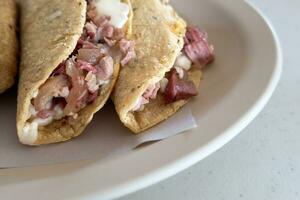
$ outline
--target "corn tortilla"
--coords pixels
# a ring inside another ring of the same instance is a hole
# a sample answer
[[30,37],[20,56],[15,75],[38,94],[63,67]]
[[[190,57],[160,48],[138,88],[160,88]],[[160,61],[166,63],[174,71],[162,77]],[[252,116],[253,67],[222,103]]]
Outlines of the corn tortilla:
[[[21,2],[22,13],[21,28],[22,33],[21,38],[22,51],[18,99],[17,124],[18,134],[19,138],[22,143],[22,132],[29,115],[29,110],[30,102],[39,88],[49,77],[55,68],[72,53],[82,33],[86,18],[87,4],[85,0],[74,0],[70,1],[54,0],[25,0]],[[118,76],[120,65],[120,57],[115,62],[114,72],[112,77],[110,83],[101,88],[101,92],[94,103],[90,104],[80,111],[76,119],[66,118],[54,121],[49,125],[39,127],[37,138],[33,141],[25,142],[26,144],[33,145],[47,144],[65,141],[80,135],[92,119],[94,114],[102,108],[108,99]],[[130,19],[127,24],[127,30],[130,31]],[[56,16],[54,20],[52,16]],[[129,4],[131,2],[125,1]]]
[[[132,111],[138,99],[145,91],[149,85],[159,82],[173,66],[177,57],[181,51],[184,44],[183,40],[186,30],[186,22],[178,16],[172,8],[166,1],[156,0],[131,0],[134,13],[134,17],[132,23],[132,34],[133,40],[137,43],[135,48],[137,55],[137,59],[121,70],[120,75],[115,87],[113,98],[116,110],[123,124],[135,133],[140,133],[145,130],[168,118],[180,109],[183,105],[187,103],[187,100],[182,100],[166,105],[163,97],[160,93],[155,100],[151,100],[149,104],[146,103],[144,111]],[[189,71],[189,80],[193,81],[196,86],[199,86],[201,75],[201,71],[194,68]]]
[[2,50],[0,52],[0,94],[6,90],[11,87],[14,83],[16,73],[17,69],[17,58],[18,44],[16,32],[17,10],[16,3],[12,0],[0,0],[0,46]]

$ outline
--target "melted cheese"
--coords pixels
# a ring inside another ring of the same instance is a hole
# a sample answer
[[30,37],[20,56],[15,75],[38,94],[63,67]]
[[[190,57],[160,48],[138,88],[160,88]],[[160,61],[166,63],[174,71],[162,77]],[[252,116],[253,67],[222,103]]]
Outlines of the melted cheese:
[[168,80],[167,78],[163,78],[160,82],[160,89],[161,93],[165,93],[165,91],[169,81]]
[[29,145],[33,145],[37,139],[38,137],[38,123],[34,122],[30,123],[26,123],[23,129],[22,133],[19,138],[21,143]]
[[[24,144],[33,145],[37,139],[38,137],[38,127],[41,126],[46,126],[51,123],[54,121],[52,120],[59,120],[63,118],[65,116],[61,107],[62,106],[57,105],[56,107],[55,105],[53,116],[51,116],[45,119],[37,118],[36,118],[31,122],[27,122],[24,127],[21,135],[20,136],[20,141]],[[37,113],[33,106],[31,104],[30,111],[31,116],[36,117],[36,113]]]
[[178,67],[188,71],[188,69],[189,71],[192,65],[192,62],[185,54],[181,53],[177,58],[175,63],[175,67]]

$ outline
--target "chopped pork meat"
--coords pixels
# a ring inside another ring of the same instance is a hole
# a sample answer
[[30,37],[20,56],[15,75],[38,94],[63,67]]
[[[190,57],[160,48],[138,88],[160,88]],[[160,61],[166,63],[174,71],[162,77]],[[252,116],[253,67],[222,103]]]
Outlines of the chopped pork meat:
[[158,84],[153,84],[149,86],[146,90],[143,95],[144,98],[148,100],[153,99],[155,99],[157,95],[157,93],[160,87],[161,86],[157,83]]
[[139,111],[143,110],[143,107],[144,105],[149,103],[149,100],[145,99],[142,95],[137,101],[135,107],[131,110],[134,111]]
[[107,80],[112,76],[113,72],[113,68],[114,62],[112,57],[110,56],[106,56],[101,59],[96,67],[97,67],[97,77],[101,80]]
[[37,114],[38,117],[42,119],[46,119],[50,117],[52,115],[52,111],[49,109],[44,109],[46,110],[39,111]]
[[108,38],[112,39],[114,35],[114,27],[110,25],[107,25],[103,27],[102,30],[102,35],[104,38]]
[[51,102],[54,97],[61,97],[61,94],[64,87],[68,87],[70,85],[69,84],[65,76],[63,75],[59,75],[50,78],[43,84],[39,90],[38,96],[34,99],[34,106],[37,111],[41,111],[47,109],[49,109],[48,106]]
[[77,67],[82,70],[84,70],[88,72],[90,72],[90,71],[95,74],[97,73],[97,70],[95,66],[88,62],[81,60],[78,59],[76,63],[76,67]]
[[[125,31],[124,33],[123,29],[117,28],[114,29],[114,34],[113,38],[116,40],[120,41],[121,42],[120,40],[124,39],[125,35]],[[127,41],[129,41],[128,39]]]
[[90,93],[87,99],[87,103],[93,103],[96,99],[98,97],[98,93],[96,92],[92,93]]
[[85,106],[86,106],[86,102],[88,95],[87,85],[85,81],[83,76],[79,76],[75,78],[72,78],[72,87],[70,91],[70,93],[66,99],[67,103],[66,107],[64,109],[64,113],[71,116],[78,112],[81,109]]
[[151,99],[152,100],[155,99],[160,88],[160,84],[158,83],[154,84],[151,84],[146,90],[142,96],[138,99],[134,108],[133,107],[133,111],[140,111],[142,110],[144,105],[149,103]]
[[[122,65],[127,64],[130,60],[134,58],[134,43],[125,39],[125,32],[123,28],[118,28],[110,24],[111,16],[102,15],[98,12],[95,0],[88,0],[87,20],[82,34],[78,41],[73,53],[57,67],[48,79],[39,89],[38,94],[32,101],[31,107],[35,114],[30,116],[30,121],[43,120],[47,120],[46,124],[53,119],[60,119],[66,116],[72,116],[76,118],[78,112],[86,106],[93,103],[101,92],[101,86],[109,83],[114,71],[114,59],[116,55],[123,55]],[[121,48],[122,44],[127,43],[126,49]]]
[[[164,97],[166,105],[179,100],[189,99],[189,98],[198,94],[197,89],[193,82],[188,80],[187,73],[191,68],[193,64],[201,68],[208,64],[214,60],[213,47],[209,45],[208,41],[208,37],[207,33],[199,31],[199,30],[193,27],[188,27],[186,34],[184,38],[185,43],[182,52],[178,56],[175,63],[173,67],[158,84],[154,85],[150,85],[141,97],[137,101],[132,111],[139,111],[143,110],[145,104],[147,104],[153,99],[155,99],[158,91],[158,89]],[[120,49],[122,53],[126,52],[128,54],[130,47],[129,42],[125,41],[120,41]]]
[[88,41],[81,41],[80,39],[79,44],[80,45],[81,43],[82,47],[80,48],[87,49],[98,49],[98,46],[93,43],[92,43]]
[[136,57],[136,55],[134,49],[134,43],[133,41],[129,41],[125,39],[121,39],[119,43],[119,47],[123,55],[123,59],[121,61],[121,65],[124,66],[127,64]]
[[107,16],[103,16],[97,17],[98,16],[94,17],[91,18],[95,24],[99,27],[103,27],[108,24],[111,19],[111,17]]
[[206,33],[204,33],[197,29],[193,27],[188,27],[187,30],[185,38],[185,43],[184,50],[187,56],[191,59],[193,63],[198,65],[201,68],[210,63],[214,60],[213,48],[214,47],[209,45],[207,39],[208,37]]
[[97,32],[97,27],[94,23],[90,22],[87,22],[84,27],[84,29],[86,33],[87,36],[91,39],[92,39],[96,38]]
[[186,99],[187,99],[198,94],[197,89],[193,82],[191,81],[180,79],[180,78],[176,70],[177,69],[173,69],[168,73],[167,78],[168,76],[168,82],[167,86],[165,90],[165,103],[169,104],[175,101]]
[[57,68],[56,68],[52,74],[52,76],[54,76],[62,74],[66,74],[66,70],[65,65],[67,63],[63,62],[61,63],[60,64]]
[[97,64],[99,60],[103,55],[99,49],[87,49],[81,48],[83,49],[79,49],[78,52],[77,59],[80,60],[87,62],[92,65],[93,65]]

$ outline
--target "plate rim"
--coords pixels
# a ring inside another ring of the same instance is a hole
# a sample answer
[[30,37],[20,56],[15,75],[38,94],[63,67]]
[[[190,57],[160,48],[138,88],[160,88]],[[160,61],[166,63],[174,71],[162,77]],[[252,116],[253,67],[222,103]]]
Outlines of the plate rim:
[[164,180],[192,166],[221,148],[235,137],[251,123],[265,107],[271,98],[280,80],[282,72],[283,57],[281,45],[279,38],[272,23],[268,18],[255,4],[245,0],[244,3],[249,6],[249,8],[254,10],[262,19],[271,33],[275,44],[275,48],[277,56],[276,59],[276,63],[274,67],[273,73],[265,90],[248,111],[228,129],[219,136],[215,138],[208,144],[204,148],[200,147],[196,150],[187,155],[182,158],[175,161],[134,180],[130,180],[121,185],[104,192],[96,192],[83,198],[98,199],[101,194],[101,199],[113,199],[121,197],[142,189]]
[[[283,59],[281,45],[277,34],[272,24],[269,20],[257,6],[247,0],[243,1],[250,9],[254,10],[256,14],[262,18],[270,32],[271,33],[275,48],[276,58],[275,64],[273,67],[273,73],[266,87],[264,92],[261,93],[259,98],[251,106],[247,112],[243,113],[239,119],[233,123],[230,127],[217,137],[213,138],[209,143],[204,146],[200,146],[195,150],[191,150],[189,154],[186,154],[170,163],[164,165],[156,169],[149,170],[141,175],[127,180],[117,186],[117,184],[105,190],[96,190],[82,196],[78,196],[71,199],[114,199],[131,193],[147,187],[168,178],[189,167],[195,164],[222,147],[241,132],[245,128],[246,128],[263,109],[268,102],[276,88],[281,76]],[[147,148],[138,150],[138,153],[140,153],[152,147],[145,147]],[[70,176],[74,176],[79,175],[75,173]],[[67,163],[62,165],[71,165]],[[137,152],[133,152],[130,154],[134,154]]]

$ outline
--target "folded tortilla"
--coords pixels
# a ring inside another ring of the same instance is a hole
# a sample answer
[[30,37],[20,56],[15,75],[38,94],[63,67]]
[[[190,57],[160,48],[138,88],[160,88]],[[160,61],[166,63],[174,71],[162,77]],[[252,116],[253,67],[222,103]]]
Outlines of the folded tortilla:
[[17,9],[16,5],[14,0],[0,0],[0,44],[1,48],[0,57],[0,93],[4,92],[5,90],[9,88],[13,85],[16,72],[17,62],[17,55],[18,45],[16,33]]
[[[31,101],[39,89],[45,82],[62,61],[66,60],[76,47],[77,42],[82,34],[86,19],[87,3],[85,0],[74,0],[70,1],[54,0],[25,0],[21,2],[22,11],[21,28],[21,42],[22,50],[18,98],[17,123],[18,136],[21,143],[29,145],[36,145],[60,142],[68,140],[81,134],[92,119],[94,114],[102,108],[108,99],[117,79],[120,67],[120,60],[115,60],[114,71],[109,84],[103,86],[99,95],[93,103],[80,110],[76,119],[66,117],[59,120],[55,120],[48,125],[38,127],[38,134],[31,134],[25,133],[24,128],[30,114],[30,109]],[[129,35],[132,13],[130,10],[130,15],[126,25],[126,29]],[[126,4],[130,5],[130,1],[126,0]]]
[[[164,1],[158,0],[131,0],[134,13],[132,25],[132,36],[136,44],[135,49],[138,58],[128,66],[121,69],[120,75],[115,87],[113,98],[116,110],[121,121],[130,129],[135,133],[139,133],[147,129],[168,118],[181,108],[189,100],[180,100],[170,104],[165,104],[164,98],[162,94],[158,93],[156,99],[150,100],[150,103],[146,104],[142,111],[132,111],[138,100],[149,86],[159,82],[174,65],[176,59],[183,47],[184,43],[183,38],[186,31],[186,22],[178,16],[171,6]],[[200,83],[201,75],[201,70],[193,68],[188,71],[188,79],[192,81],[198,87]]]

